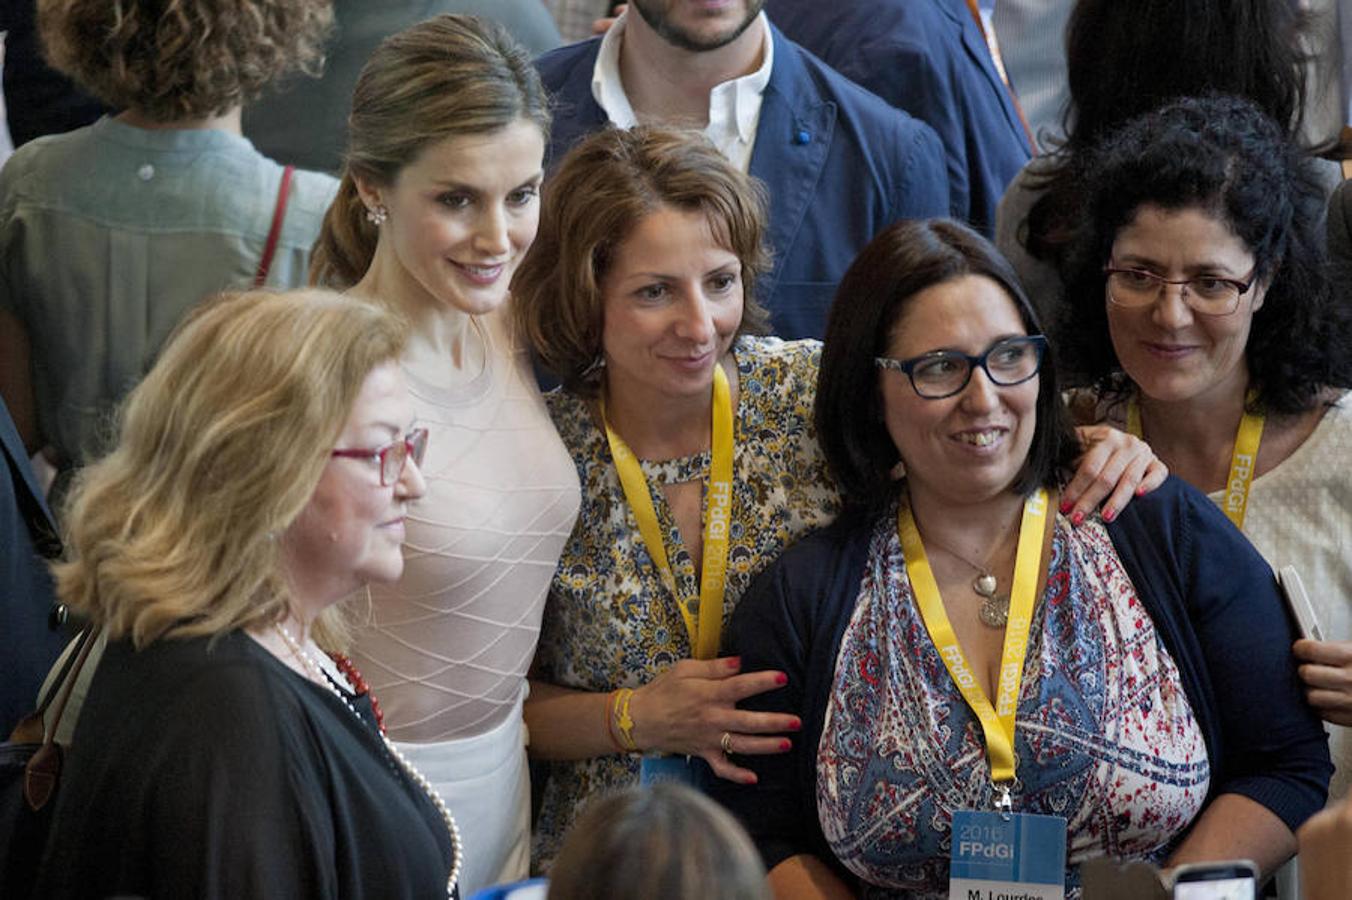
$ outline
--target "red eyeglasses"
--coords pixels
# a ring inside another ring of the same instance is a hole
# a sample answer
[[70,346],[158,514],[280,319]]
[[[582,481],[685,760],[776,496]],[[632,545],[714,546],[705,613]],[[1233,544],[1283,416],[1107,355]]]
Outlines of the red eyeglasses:
[[403,473],[408,459],[412,458],[415,463],[421,466],[426,452],[428,441],[428,428],[415,428],[403,437],[375,449],[336,449],[330,454],[334,457],[364,459],[378,463],[382,487],[395,484]]

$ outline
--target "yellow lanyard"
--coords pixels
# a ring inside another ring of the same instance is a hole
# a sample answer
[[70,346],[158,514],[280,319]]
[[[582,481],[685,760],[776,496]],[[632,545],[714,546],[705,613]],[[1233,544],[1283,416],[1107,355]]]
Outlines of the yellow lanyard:
[[[1253,391],[1246,396],[1246,408],[1239,425],[1233,447],[1231,463],[1223,497],[1222,510],[1237,528],[1243,529],[1248,499],[1265,421],[1264,414],[1255,414],[1248,411],[1257,398]],[[1128,402],[1127,423],[1129,433],[1144,440],[1140,407],[1137,397],[1133,395]]]
[[980,721],[985,736],[993,783],[1006,786],[1004,803],[1008,803],[1007,784],[1015,779],[1014,731],[1020,685],[1038,586],[1044,538],[1049,524],[1047,491],[1040,489],[1025,501],[1018,541],[1009,614],[1007,620],[995,706],[991,705],[951,626],[908,503],[904,502],[899,507],[897,529],[910,581],[920,614],[932,641],[961,694]]
[[[676,600],[684,619],[694,658],[711,659],[717,655],[721,635],[732,501],[733,415],[729,384],[721,365],[714,366],[712,414],[712,448],[703,531],[703,555],[699,596],[682,596],[670,564],[654,504],[639,462],[622,438],[606,423],[606,434],[625,497],[637,521],[641,536],[665,585]],[[604,421],[605,413],[603,401],[601,410]]]

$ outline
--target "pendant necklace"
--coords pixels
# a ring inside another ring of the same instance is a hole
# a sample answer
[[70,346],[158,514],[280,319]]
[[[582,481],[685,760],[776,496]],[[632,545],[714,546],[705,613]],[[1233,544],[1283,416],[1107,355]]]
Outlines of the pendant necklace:
[[979,609],[979,620],[988,627],[1003,629],[1008,621],[1010,602],[1010,594],[998,592],[998,581],[995,575],[983,567],[976,564],[949,548],[929,539],[930,546],[935,546],[967,565],[978,573],[972,580],[970,585],[973,592],[983,599]]

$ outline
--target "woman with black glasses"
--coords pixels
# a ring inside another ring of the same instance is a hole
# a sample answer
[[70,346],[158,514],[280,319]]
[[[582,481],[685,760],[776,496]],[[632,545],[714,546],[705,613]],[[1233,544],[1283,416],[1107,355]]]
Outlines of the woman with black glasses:
[[[1352,325],[1348,303],[1330,285],[1322,230],[1323,194],[1307,163],[1279,126],[1246,100],[1217,97],[1181,100],[1134,121],[1099,148],[1085,174],[1087,215],[1068,294],[1072,311],[1065,341],[1071,364],[1092,386],[1075,410],[1081,421],[1106,421],[1143,436],[1176,475],[1208,494],[1276,570],[1294,565],[1314,606],[1325,641],[1296,644],[1311,702],[1331,723],[1352,724],[1352,553],[1352,406],[1344,392],[1352,383]],[[1352,750],[1342,728],[1332,732],[1335,795],[1346,793]]]
[[847,271],[828,321],[815,408],[815,426],[848,510],[837,523],[790,548],[753,583],[732,618],[732,649],[748,668],[785,671],[787,687],[749,699],[746,708],[800,713],[804,732],[784,756],[747,758],[760,783],[753,789],[720,782],[715,789],[752,831],[780,895],[947,897],[960,860],[1009,821],[1038,834],[1022,858],[1044,854],[1038,881],[1078,888],[1077,863],[1103,854],[1167,864],[1247,856],[1268,872],[1295,851],[1294,829],[1323,804],[1330,766],[1320,725],[1301,698],[1287,623],[1266,564],[1205,498],[1173,477],[1122,511],[1074,524],[1055,502],[1077,446],[1061,400],[1052,352],[1012,270],[988,242],[956,222],[903,222],[880,234]]

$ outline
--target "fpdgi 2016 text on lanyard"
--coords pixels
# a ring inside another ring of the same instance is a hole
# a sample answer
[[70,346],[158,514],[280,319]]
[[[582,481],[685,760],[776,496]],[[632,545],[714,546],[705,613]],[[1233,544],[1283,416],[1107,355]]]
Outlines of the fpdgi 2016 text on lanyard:
[[909,578],[921,618],[938,653],[953,680],[982,727],[996,796],[996,810],[958,810],[953,813],[950,865],[950,900],[992,896],[1015,889],[1023,896],[1052,900],[1063,899],[1066,823],[1061,817],[1013,813],[1012,792],[1016,777],[1014,742],[1018,701],[1046,543],[1054,524],[1048,492],[1040,489],[1025,501],[1020,525],[1010,603],[994,705],[990,702],[952,627],[908,503],[903,502],[898,511],[897,528]]
[[606,423],[606,432],[611,452],[625,497],[637,521],[641,537],[664,583],[677,602],[687,629],[694,658],[707,660],[716,657],[720,644],[728,554],[732,498],[732,469],[734,448],[733,417],[730,387],[721,365],[715,364],[712,394],[712,445],[710,469],[706,494],[706,510],[702,536],[703,556],[698,597],[682,595],[668,557],[660,526],[647,482],[638,460],[621,437]]

